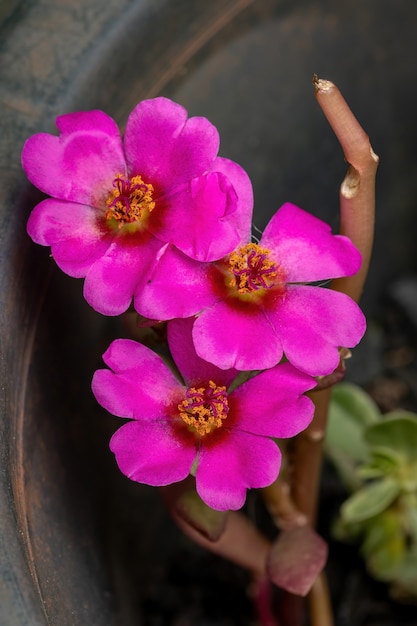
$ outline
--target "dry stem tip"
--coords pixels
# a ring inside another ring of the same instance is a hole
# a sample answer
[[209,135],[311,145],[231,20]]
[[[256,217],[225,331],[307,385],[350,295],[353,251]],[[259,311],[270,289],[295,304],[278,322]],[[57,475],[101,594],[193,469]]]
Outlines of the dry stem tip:
[[316,73],[315,72],[312,79],[312,83],[314,87],[316,93],[321,92],[327,92],[334,88],[334,84],[330,81],[328,80],[320,79]]

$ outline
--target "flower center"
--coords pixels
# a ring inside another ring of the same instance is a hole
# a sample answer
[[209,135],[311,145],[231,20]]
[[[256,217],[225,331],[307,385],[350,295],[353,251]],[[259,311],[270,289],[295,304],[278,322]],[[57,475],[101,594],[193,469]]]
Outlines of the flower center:
[[210,380],[207,387],[191,387],[187,389],[185,398],[178,406],[181,418],[189,428],[193,432],[202,437],[221,427],[224,419],[226,419],[229,409],[225,386],[217,386],[214,382]]
[[107,209],[105,216],[107,221],[116,221],[118,228],[122,228],[124,224],[127,224],[143,220],[155,207],[155,202],[153,198],[154,188],[152,184],[146,184],[140,176],[135,176],[130,179],[126,178],[123,174],[118,174],[113,181],[113,188],[106,201]]
[[229,270],[233,275],[229,283],[229,287],[235,287],[240,294],[245,294],[262,289],[267,289],[277,284],[277,277],[281,283],[282,276],[276,263],[269,258],[270,250],[263,248],[258,244],[253,243],[249,243],[230,254],[228,260]]

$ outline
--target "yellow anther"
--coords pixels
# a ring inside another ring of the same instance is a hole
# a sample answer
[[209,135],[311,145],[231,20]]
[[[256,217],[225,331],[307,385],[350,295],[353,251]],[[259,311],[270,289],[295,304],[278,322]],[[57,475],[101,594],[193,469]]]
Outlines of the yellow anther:
[[155,207],[155,202],[153,198],[154,188],[152,184],[145,183],[141,176],[135,176],[128,180],[123,174],[118,174],[113,182],[113,188],[106,201],[107,209],[105,216],[107,221],[116,221],[118,228],[122,228],[125,224],[129,224],[140,221],[150,213]]
[[202,437],[221,427],[227,416],[229,410],[226,391],[226,387],[222,386],[217,386],[214,382],[210,380],[207,387],[192,387],[187,389],[186,393],[186,397],[178,406],[180,417],[192,432]]
[[228,287],[236,288],[239,293],[243,294],[252,292],[261,289],[267,289],[276,284],[276,279],[279,272],[277,266],[274,261],[269,258],[270,252],[267,248],[262,248],[259,244],[249,243],[230,254],[228,259],[229,269],[232,275],[229,282]]

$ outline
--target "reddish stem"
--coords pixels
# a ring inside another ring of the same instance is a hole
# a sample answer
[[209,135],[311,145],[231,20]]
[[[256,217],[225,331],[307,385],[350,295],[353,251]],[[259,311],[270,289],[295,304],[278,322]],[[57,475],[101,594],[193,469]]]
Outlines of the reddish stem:
[[[373,244],[375,203],[375,177],[379,159],[372,150],[368,137],[354,116],[337,87],[332,83],[314,76],[313,80],[316,98],[323,112],[341,144],[349,168],[340,189],[340,213],[341,233],[349,237],[362,254],[362,266],[358,273],[354,276],[333,280],[331,287],[348,295],[358,303],[361,296],[368,271]],[[323,443],[331,394],[331,387],[310,394],[316,406],[314,418],[309,427],[295,438],[292,457],[292,496],[295,508],[307,517],[310,524],[315,524],[323,451]],[[332,626],[333,621],[327,586],[323,574],[317,581],[309,597],[311,626]]]

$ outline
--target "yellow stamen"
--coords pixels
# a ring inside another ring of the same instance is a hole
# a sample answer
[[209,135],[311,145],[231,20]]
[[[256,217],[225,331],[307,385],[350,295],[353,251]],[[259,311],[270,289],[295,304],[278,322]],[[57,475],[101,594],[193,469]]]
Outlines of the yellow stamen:
[[118,174],[113,182],[113,188],[106,201],[108,208],[105,215],[106,221],[116,221],[119,229],[125,225],[144,220],[155,207],[155,202],[153,198],[154,188],[152,184],[144,182],[141,176],[135,176],[130,179],[126,178],[123,174]]
[[276,284],[276,279],[279,272],[277,266],[274,261],[269,258],[270,250],[266,248],[262,248],[259,244],[249,243],[230,254],[228,259],[229,269],[233,276],[227,286],[236,288],[240,294],[246,294],[261,289],[267,289]]
[[186,397],[178,406],[180,417],[192,432],[202,437],[221,427],[227,416],[229,410],[226,391],[226,387],[222,386],[217,386],[214,382],[210,380],[207,387],[192,387],[187,389],[186,393]]

